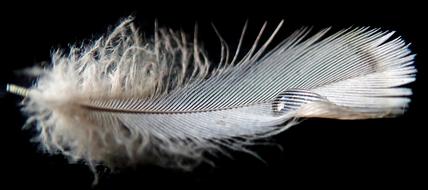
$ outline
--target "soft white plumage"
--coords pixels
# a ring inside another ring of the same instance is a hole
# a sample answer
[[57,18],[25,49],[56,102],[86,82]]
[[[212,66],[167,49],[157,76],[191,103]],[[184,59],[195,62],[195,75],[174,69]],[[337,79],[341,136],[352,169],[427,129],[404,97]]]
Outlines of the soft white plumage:
[[230,62],[228,51],[222,51],[222,59],[219,64],[212,64],[198,45],[196,37],[190,43],[184,34],[165,29],[156,29],[154,39],[143,39],[132,24],[132,19],[126,19],[108,35],[95,41],[91,45],[73,46],[67,54],[60,50],[52,54],[52,65],[37,70],[40,74],[34,85],[27,90],[11,85],[9,91],[24,95],[23,109],[29,116],[28,123],[36,122],[39,132],[38,139],[48,152],[65,154],[73,160],[84,160],[92,165],[100,163],[110,167],[133,165],[148,162],[167,167],[176,167],[185,169],[205,160],[204,153],[214,153],[226,148],[246,151],[245,145],[255,139],[267,137],[282,131],[295,124],[293,118],[306,117],[318,117],[342,119],[362,119],[392,116],[402,113],[410,101],[411,90],[402,86],[415,80],[414,55],[407,49],[408,45],[399,38],[391,39],[393,33],[369,28],[350,28],[327,36],[328,28],[308,37],[309,29],[303,29],[295,32],[269,52],[264,51],[282,24],[282,21],[267,42],[258,47],[258,38],[250,51],[243,56],[239,56],[239,48]]

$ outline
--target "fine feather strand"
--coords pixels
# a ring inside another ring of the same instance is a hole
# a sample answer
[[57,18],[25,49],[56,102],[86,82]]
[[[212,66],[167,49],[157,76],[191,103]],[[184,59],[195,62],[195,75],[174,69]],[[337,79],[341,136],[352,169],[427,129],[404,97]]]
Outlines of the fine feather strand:
[[[246,146],[254,140],[276,134],[295,124],[295,117],[320,117],[340,119],[362,119],[392,116],[402,113],[410,100],[411,90],[402,86],[415,80],[414,57],[400,38],[391,39],[393,33],[369,28],[351,28],[328,35],[329,28],[308,37],[311,30],[304,28],[295,32],[269,52],[264,52],[282,25],[282,21],[267,41],[257,49],[260,40],[267,23],[262,28],[250,51],[239,60],[238,55],[247,25],[245,24],[236,53],[229,63],[228,47],[218,33],[222,46],[222,60],[214,67],[198,44],[196,28],[192,43],[184,34],[165,29],[159,29],[155,23],[154,39],[143,39],[129,19],[125,19],[107,36],[99,39],[89,46],[72,47],[69,53],[58,51],[53,53],[51,66],[44,68],[35,85],[25,92],[24,109],[30,116],[29,121],[35,121],[40,132],[39,141],[51,153],[60,152],[67,155],[73,160],[84,160],[93,165],[100,163],[110,167],[133,165],[141,163],[153,163],[167,167],[190,168],[205,160],[204,153],[223,152],[223,147],[247,152]],[[9,91],[23,92],[12,86]]]

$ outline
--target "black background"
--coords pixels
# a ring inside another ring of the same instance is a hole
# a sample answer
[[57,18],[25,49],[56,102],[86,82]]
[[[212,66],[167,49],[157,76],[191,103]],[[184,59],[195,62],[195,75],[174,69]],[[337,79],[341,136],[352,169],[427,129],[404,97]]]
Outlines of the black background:
[[[416,53],[417,81],[410,85],[415,91],[407,114],[397,118],[359,121],[341,121],[318,119],[310,119],[272,138],[270,141],[282,146],[282,151],[274,146],[256,146],[252,148],[264,159],[266,164],[246,154],[233,153],[234,159],[222,157],[216,159],[217,166],[213,168],[204,166],[188,173],[147,166],[102,176],[96,189],[151,189],[167,186],[178,187],[211,187],[273,186],[286,189],[295,186],[337,186],[345,188],[360,185],[370,188],[374,185],[382,187],[394,185],[415,186],[426,180],[426,137],[424,120],[426,73],[426,47],[424,36],[428,33],[424,26],[424,13],[413,7],[403,7],[399,5],[366,10],[365,8],[348,11],[352,5],[329,9],[320,8],[306,9],[304,5],[284,7],[274,3],[259,7],[255,5],[249,9],[241,6],[230,7],[199,3],[198,7],[171,5],[166,3],[157,5],[146,5],[128,4],[126,8],[113,6],[108,9],[94,6],[88,7],[84,4],[60,5],[53,7],[3,8],[1,22],[1,81],[2,89],[6,83],[29,85],[29,82],[13,72],[43,61],[49,61],[50,52],[58,48],[67,48],[68,44],[72,44],[99,37],[116,24],[120,19],[130,15],[136,15],[136,25],[150,37],[153,28],[154,18],[158,19],[160,25],[183,30],[189,34],[193,32],[194,23],[199,22],[200,38],[214,63],[219,57],[220,44],[209,23],[214,23],[231,47],[235,47],[245,20],[249,20],[247,48],[265,20],[269,22],[268,32],[272,30],[281,19],[285,19],[285,25],[273,43],[277,43],[293,31],[303,26],[313,26],[315,30],[330,26],[335,30],[351,26],[372,26],[395,31],[407,41],[413,44],[409,47]],[[3,92],[0,99],[1,119],[0,141],[1,149],[1,185],[16,188],[53,189],[73,188],[78,189],[91,188],[92,174],[84,164],[70,164],[61,156],[46,155],[37,150],[37,146],[28,140],[34,135],[31,131],[20,129],[26,119],[20,114],[18,105],[20,98]]]

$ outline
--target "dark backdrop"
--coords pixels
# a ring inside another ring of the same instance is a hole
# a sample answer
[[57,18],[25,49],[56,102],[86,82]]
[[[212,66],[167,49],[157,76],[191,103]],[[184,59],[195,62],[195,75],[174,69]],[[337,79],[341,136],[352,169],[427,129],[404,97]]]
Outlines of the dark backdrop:
[[[304,26],[313,26],[315,30],[330,26],[337,30],[348,26],[366,26],[381,27],[387,30],[395,30],[408,42],[413,44],[409,47],[417,54],[416,65],[418,69],[417,82],[410,85],[414,90],[413,100],[407,113],[399,118],[358,121],[339,121],[319,119],[310,119],[272,138],[271,141],[282,146],[282,150],[272,146],[256,146],[252,148],[264,159],[266,164],[246,154],[233,153],[234,159],[221,157],[215,160],[217,164],[216,168],[202,167],[190,173],[186,173],[149,166],[126,170],[116,173],[102,176],[100,183],[96,188],[105,189],[151,188],[169,186],[177,188],[194,186],[202,188],[214,186],[275,186],[281,188],[288,188],[295,185],[329,185],[348,187],[363,185],[369,188],[374,184],[382,186],[387,185],[416,185],[426,179],[426,160],[422,157],[426,149],[426,137],[424,119],[426,67],[424,36],[427,31],[424,27],[423,13],[414,7],[409,9],[398,5],[392,8],[370,10],[360,9],[352,11],[342,8],[338,11],[326,10],[322,8],[308,10],[301,6],[282,8],[277,4],[249,9],[237,7],[228,8],[201,3],[198,8],[177,8],[173,5],[167,9],[161,5],[152,6],[128,4],[126,8],[112,6],[108,9],[92,7],[60,5],[54,8],[43,7],[13,8],[2,11],[1,62],[1,84],[3,89],[6,83],[32,84],[13,72],[48,59],[52,50],[98,37],[118,22],[118,20],[131,14],[136,16],[136,24],[150,37],[155,17],[161,26],[167,26],[191,33],[195,22],[199,22],[200,38],[214,62],[219,58],[220,44],[209,23],[214,23],[231,47],[235,47],[245,20],[249,20],[249,36],[255,36],[264,21],[268,21],[270,31],[281,19],[285,19],[285,26],[276,39],[275,44],[298,28]],[[26,119],[20,114],[18,105],[20,98],[4,93],[2,88],[0,104],[2,122],[0,131],[1,159],[1,185],[11,185],[15,188],[60,189],[65,187],[79,189],[91,188],[92,174],[84,164],[70,164],[61,156],[52,156],[46,155],[37,150],[37,146],[28,140],[33,136],[32,131],[20,129]]]

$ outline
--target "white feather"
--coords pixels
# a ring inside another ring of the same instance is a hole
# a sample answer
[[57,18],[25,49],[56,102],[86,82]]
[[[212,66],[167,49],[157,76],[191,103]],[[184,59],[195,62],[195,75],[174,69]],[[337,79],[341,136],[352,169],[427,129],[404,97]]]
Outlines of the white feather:
[[258,42],[266,25],[264,25],[251,50],[239,61],[238,56],[246,25],[235,54],[229,63],[228,47],[220,36],[223,49],[221,63],[213,65],[198,44],[196,35],[190,43],[184,34],[165,29],[156,29],[154,39],[143,39],[131,23],[132,19],[126,19],[108,35],[97,40],[92,45],[71,47],[69,54],[59,50],[52,55],[52,64],[46,67],[33,86],[26,90],[10,85],[8,90],[25,96],[24,109],[30,116],[29,121],[35,121],[40,132],[39,141],[51,153],[61,152],[74,160],[84,160],[92,164],[102,164],[112,167],[150,162],[168,167],[187,168],[205,160],[204,153],[221,151],[225,147],[246,151],[244,145],[255,139],[267,137],[282,131],[295,124],[293,118],[306,117],[320,117],[342,119],[361,119],[391,116],[401,113],[410,101],[411,90],[401,86],[414,81],[416,71],[413,65],[413,56],[405,42],[398,38],[391,39],[393,33],[369,28],[350,28],[327,36],[328,28],[308,37],[309,29],[298,30],[268,53],[264,51],[281,26],[281,22],[270,38],[257,50]]

